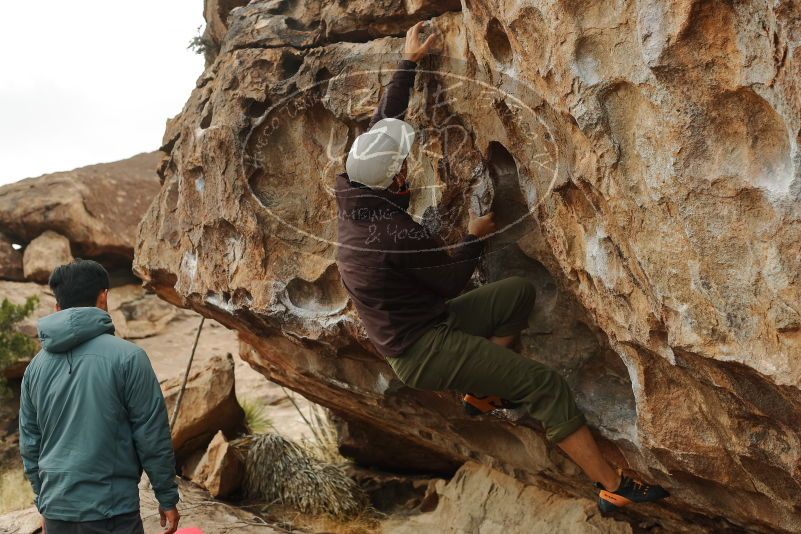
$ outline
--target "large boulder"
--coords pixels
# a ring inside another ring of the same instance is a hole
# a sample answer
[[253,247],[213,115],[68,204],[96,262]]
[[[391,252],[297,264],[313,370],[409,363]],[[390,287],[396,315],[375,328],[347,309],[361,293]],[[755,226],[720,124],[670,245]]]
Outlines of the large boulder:
[[58,266],[71,262],[73,260],[69,239],[55,232],[48,230],[33,240],[25,247],[23,257],[23,268],[24,276],[27,280],[40,283],[47,283],[51,273]]
[[12,242],[25,245],[47,230],[52,230],[68,238],[76,256],[103,259],[105,264],[127,265],[132,258],[137,226],[147,207],[158,191],[159,185],[156,169],[161,156],[157,151],[138,155],[122,161],[88,166],[70,171],[54,173],[26,179],[0,187],[0,227]]
[[[468,210],[494,210],[503,231],[489,240],[476,284],[515,274],[528,277],[537,286],[537,303],[522,341],[522,353],[563,371],[611,460],[671,489],[673,497],[646,512],[666,530],[684,528],[680,522],[775,532],[801,532],[801,314],[797,304],[801,299],[801,137],[799,5],[795,4],[620,2],[612,6],[503,0],[470,0],[461,12],[431,13],[432,6],[399,15],[395,3],[253,2],[231,13],[220,52],[165,133],[163,187],[141,223],[134,270],[162,297],[235,328],[253,348],[250,363],[265,375],[386,436],[395,436],[460,463],[472,459],[532,484],[584,496],[588,482],[525,421],[464,417],[456,395],[416,391],[403,387],[368,342],[334,265],[337,216],[331,190],[350,140],[364,129],[402,47],[401,30],[429,14],[442,35],[442,55],[423,61],[407,118],[422,131],[409,163],[415,186],[410,211],[452,243],[463,235]],[[634,507],[625,513],[634,521],[645,513]]]
[[[173,446],[180,461],[196,450],[205,448],[219,430],[231,436],[244,425],[244,413],[236,398],[235,387],[234,362],[232,357],[229,353],[226,357],[214,357],[200,365],[193,367],[188,377],[187,383],[172,433]],[[168,416],[172,417],[175,404],[179,395],[184,374],[162,382],[161,386],[164,394]]]

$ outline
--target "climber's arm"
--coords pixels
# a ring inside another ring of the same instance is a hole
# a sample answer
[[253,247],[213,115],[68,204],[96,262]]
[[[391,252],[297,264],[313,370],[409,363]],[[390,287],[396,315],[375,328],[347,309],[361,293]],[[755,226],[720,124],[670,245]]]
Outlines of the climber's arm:
[[417,281],[420,285],[444,298],[452,298],[458,295],[466,286],[475,269],[484,244],[474,235],[468,234],[461,243],[456,246],[451,255],[443,248],[445,244],[435,237],[417,238],[404,244],[403,248],[398,250],[393,253],[390,260],[394,267]]
[[451,254],[446,251],[444,242],[437,237],[431,235],[421,226],[414,222],[414,226],[396,233],[396,243],[398,247],[390,256],[390,261],[394,266],[415,279],[424,287],[445,298],[454,298],[464,289],[473,273],[480,257],[484,244],[482,238],[494,232],[496,227],[491,212],[481,217],[472,218],[468,226],[468,234],[453,250]]
[[419,34],[423,21],[414,25],[407,31],[403,57],[399,64],[374,113],[369,124],[370,128],[381,119],[388,118],[404,119],[408,105],[410,92],[414,82],[417,61],[428,53],[435,39],[435,35],[429,36],[423,44],[419,43]]

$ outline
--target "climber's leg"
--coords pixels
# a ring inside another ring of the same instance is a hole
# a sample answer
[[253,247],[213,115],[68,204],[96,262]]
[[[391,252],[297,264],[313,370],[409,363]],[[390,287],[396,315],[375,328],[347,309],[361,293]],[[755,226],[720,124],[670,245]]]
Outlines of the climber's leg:
[[446,302],[451,316],[451,322],[455,328],[472,335],[484,337],[512,338],[528,326],[528,318],[534,305],[536,293],[533,283],[521,276],[512,276],[474,289]]
[[[514,277],[469,292],[448,302],[451,312],[448,319],[433,326],[398,358],[386,358],[401,380],[410,387],[427,390],[448,390],[469,391],[482,396],[494,395],[522,404],[532,417],[540,421],[545,429],[547,439],[559,445],[592,479],[605,487],[615,487],[620,480],[603,458],[586,426],[585,419],[576,406],[572,393],[561,375],[546,366],[510,350],[517,333],[527,326],[527,319],[534,300],[533,286],[525,279]],[[613,499],[622,498],[616,502],[639,502],[641,492],[633,493],[626,488],[643,488],[625,477],[616,493],[602,490],[599,505],[607,511]],[[648,499],[662,489],[657,486],[648,486]]]
[[470,335],[454,328],[450,319],[434,326],[399,357],[387,359],[401,380],[410,387],[437,391],[453,389],[460,391],[471,391],[478,395],[494,395],[520,403],[531,416],[543,424],[547,439],[558,445],[584,470],[588,477],[606,487],[616,487],[619,480],[615,472],[605,461],[586,427],[585,418],[575,404],[572,393],[561,375],[546,366],[482,337]]
[[601,483],[604,487],[618,489],[620,482],[620,476],[614,468],[608,464],[602,455],[592,435],[587,426],[581,426],[579,429],[560,441],[558,445],[582,470],[591,480]]
[[[514,409],[520,407],[519,403],[515,403],[494,395],[489,396],[479,397],[471,393],[466,393],[463,398],[463,406],[467,414],[474,416],[488,413],[497,409],[504,408]],[[509,348],[513,350],[513,346],[517,337],[515,334],[508,336],[492,336],[487,338],[493,343],[502,347]]]
[[403,382],[412,387],[428,390],[447,390],[468,391],[478,396],[495,395],[521,404],[532,416],[543,424],[548,439],[557,444],[585,424],[584,417],[576,406],[568,385],[558,373],[543,364],[522,356],[483,337],[474,336],[455,328],[450,319],[436,325],[422,336],[399,357],[387,359]]
[[[534,305],[536,293],[534,286],[529,280],[519,276],[512,276],[480,287],[465,293],[447,302],[452,324],[457,328],[469,334],[486,337],[492,342],[503,347],[512,348],[520,331],[528,326],[528,318]],[[475,415],[488,412],[498,408],[516,408],[516,404],[496,396],[479,397],[469,390],[463,398],[465,410],[468,414]]]

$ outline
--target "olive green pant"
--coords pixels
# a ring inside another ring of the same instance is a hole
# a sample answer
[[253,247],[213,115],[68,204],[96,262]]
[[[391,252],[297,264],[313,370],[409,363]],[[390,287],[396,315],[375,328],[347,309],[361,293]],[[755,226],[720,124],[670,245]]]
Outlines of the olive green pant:
[[480,396],[494,395],[522,404],[531,416],[542,423],[549,441],[557,443],[573,433],[587,422],[577,407],[568,385],[560,374],[546,366],[490,341],[489,336],[503,337],[515,335],[527,327],[529,315],[535,301],[535,289],[532,283],[521,277],[510,277],[473,290],[448,301],[448,317],[427,331],[398,357],[388,357],[387,360],[403,383],[416,389],[433,390],[455,390]]

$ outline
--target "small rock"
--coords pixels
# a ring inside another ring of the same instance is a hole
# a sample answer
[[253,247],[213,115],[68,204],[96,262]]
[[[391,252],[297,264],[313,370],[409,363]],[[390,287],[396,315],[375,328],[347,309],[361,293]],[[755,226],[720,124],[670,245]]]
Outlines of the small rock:
[[55,232],[48,230],[29,243],[24,249],[23,260],[24,277],[28,280],[47,284],[51,272],[57,267],[73,260],[69,239]]
[[34,506],[26,509],[16,511],[6,514],[0,516],[0,533],[5,534],[33,534],[41,532],[41,517],[38,511]]
[[238,454],[226,439],[220,430],[211,441],[206,451],[191,471],[183,473],[192,481],[208,490],[214,498],[226,497],[234,492],[240,487],[244,474],[244,466]]

